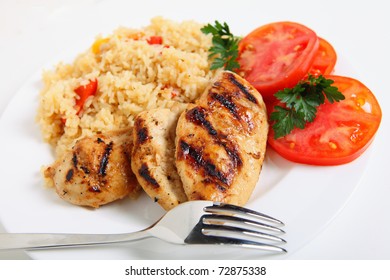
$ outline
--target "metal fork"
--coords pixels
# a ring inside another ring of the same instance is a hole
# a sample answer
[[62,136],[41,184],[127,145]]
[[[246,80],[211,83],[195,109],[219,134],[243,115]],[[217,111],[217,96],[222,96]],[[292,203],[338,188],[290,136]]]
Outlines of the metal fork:
[[280,221],[271,217],[249,209],[228,204],[206,201],[191,201],[179,205],[168,212],[159,220],[151,226],[139,232],[114,234],[72,234],[20,233],[0,233],[0,250],[25,249],[29,250],[100,245],[105,244],[125,243],[152,237],[176,244],[213,244],[230,245],[277,252],[288,252],[277,244],[287,242],[278,236],[286,233],[278,227],[285,225]]

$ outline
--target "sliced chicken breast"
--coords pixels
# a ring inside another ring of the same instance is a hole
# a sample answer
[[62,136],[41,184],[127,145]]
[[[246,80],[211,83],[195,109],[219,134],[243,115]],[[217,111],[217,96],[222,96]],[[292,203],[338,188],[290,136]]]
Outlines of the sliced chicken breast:
[[61,198],[73,204],[97,208],[100,206],[128,196],[135,198],[141,189],[131,169],[131,153],[133,144],[132,129],[129,129],[97,135],[93,137],[88,137],[78,140],[70,152],[65,154],[52,165],[45,170],[45,176],[53,181],[56,191]]
[[132,169],[142,187],[145,191],[154,201],[159,203],[166,211],[183,202],[188,201],[175,166],[175,132],[178,118],[183,109],[178,108],[170,109],[159,108],[142,112],[135,118],[134,146],[132,154]]
[[176,132],[176,166],[183,184],[184,189],[189,200],[204,199],[242,205],[246,204],[258,180],[265,154],[268,129],[266,107],[259,92],[241,77],[231,72],[224,71],[213,81],[195,105],[189,105],[186,111],[182,113],[179,119]]

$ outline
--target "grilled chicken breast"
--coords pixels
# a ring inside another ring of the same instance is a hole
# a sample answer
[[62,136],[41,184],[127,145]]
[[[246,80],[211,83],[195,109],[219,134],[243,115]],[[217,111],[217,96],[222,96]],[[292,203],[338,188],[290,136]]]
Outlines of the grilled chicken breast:
[[132,155],[132,169],[142,187],[145,191],[154,201],[159,203],[166,211],[183,202],[188,201],[175,165],[175,133],[177,121],[180,114],[184,108],[168,109],[159,108],[142,112],[135,118],[134,133],[134,145]]
[[247,202],[258,180],[265,154],[268,129],[266,107],[259,92],[241,77],[231,72],[224,71],[213,81],[200,98],[194,105],[189,105],[179,118],[176,133],[176,166],[183,184],[184,189],[189,200],[203,199],[243,205]]
[[63,199],[73,204],[96,208],[100,206],[127,196],[136,197],[140,189],[141,189],[131,169],[131,152],[133,144],[132,129],[129,130],[117,131],[84,138],[76,142],[71,151],[58,160],[51,166],[46,169],[45,176],[52,179],[57,193]]

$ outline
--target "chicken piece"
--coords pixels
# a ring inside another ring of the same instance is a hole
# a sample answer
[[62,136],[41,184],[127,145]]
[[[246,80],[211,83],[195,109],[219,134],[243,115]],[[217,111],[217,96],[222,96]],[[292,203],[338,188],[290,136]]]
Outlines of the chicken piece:
[[142,187],[145,191],[154,201],[159,203],[166,211],[187,200],[181,181],[175,166],[175,133],[177,121],[180,114],[184,108],[173,111],[169,109],[160,108],[142,112],[136,117],[134,127],[135,131],[133,134],[134,145],[132,155],[132,169]]
[[97,208],[100,206],[128,196],[135,198],[141,189],[131,169],[131,152],[133,144],[132,129],[127,129],[89,137],[78,140],[70,152],[66,153],[51,166],[46,169],[45,176],[51,178],[54,184],[57,194],[63,199],[73,204]]
[[247,202],[258,180],[265,154],[268,129],[266,108],[261,95],[257,90],[241,77],[231,72],[224,71],[211,83],[197,102],[188,106],[187,110],[182,113],[179,119],[176,132],[176,166],[183,184],[184,189],[189,200],[210,200],[224,202],[243,206]]

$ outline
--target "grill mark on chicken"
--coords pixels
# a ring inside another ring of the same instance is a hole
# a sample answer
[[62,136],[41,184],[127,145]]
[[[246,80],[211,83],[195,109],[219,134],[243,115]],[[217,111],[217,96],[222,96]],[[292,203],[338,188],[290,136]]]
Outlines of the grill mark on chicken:
[[144,120],[138,117],[135,123],[135,128],[137,135],[137,144],[139,145],[144,143],[150,138],[149,133],[147,127],[144,126]]
[[143,163],[141,167],[138,172],[139,172],[140,177],[141,176],[149,183],[154,187],[157,188],[161,187],[160,186],[156,180],[153,177],[150,172],[146,163]]
[[85,166],[81,166],[80,169],[84,171],[85,174],[90,174],[90,170],[86,167]]
[[258,102],[257,100],[249,91],[243,84],[236,80],[235,76],[233,74],[229,73],[228,76],[229,80],[240,89],[241,92],[243,92],[247,99],[252,102],[256,104],[258,104]]
[[223,186],[222,186],[219,184],[217,184],[216,187],[218,190],[219,191],[223,193],[224,193],[228,190]]
[[100,162],[99,173],[99,175],[105,176],[106,175],[106,171],[109,160],[109,157],[113,147],[113,142],[111,141],[106,147]]
[[77,158],[77,154],[75,153],[73,153],[72,161],[75,168],[77,168],[78,160]]
[[217,190],[221,193],[225,193],[227,192],[227,188],[226,187],[221,185],[216,182],[213,181],[209,178],[207,178],[202,181],[202,183],[205,185],[214,185]]
[[72,180],[70,179],[72,179],[74,174],[74,170],[72,169],[71,169],[67,172],[66,177],[66,181],[68,182]]
[[215,179],[217,179],[221,182],[227,185],[230,185],[232,181],[230,177],[226,176],[224,173],[217,169],[217,167],[209,160],[207,160],[201,149],[197,149],[193,147],[187,143],[185,141],[181,140],[179,145],[180,145],[181,152],[185,159],[188,155],[191,160],[192,160],[192,164],[196,166],[193,166],[197,168],[202,168],[206,173],[206,174]]
[[219,135],[210,122],[206,118],[206,109],[200,107],[196,107],[186,112],[186,119],[191,122],[197,125],[204,127],[207,131],[213,138],[215,143],[222,146],[225,150],[233,164],[234,168],[241,167],[242,165],[242,161],[237,148],[235,144],[228,140],[227,137],[223,135]]
[[[210,91],[209,99],[210,98],[212,99],[210,100],[215,100],[221,104],[224,108],[226,108],[231,115],[242,124],[245,123],[249,132],[254,128],[254,125],[252,119],[247,117],[246,114],[246,110],[239,104],[235,103],[234,99],[227,93],[223,90],[227,90],[226,89],[222,87],[222,94],[215,92]],[[220,86],[222,85],[217,85]]]
[[195,107],[187,112],[186,115],[187,120],[195,124],[202,126],[207,130],[210,135],[215,136],[217,135],[217,131],[213,128],[212,124],[207,120],[206,119],[206,111],[204,108],[200,107]]
[[227,141],[229,140],[226,138],[222,139],[221,137],[218,142],[218,144],[222,145],[233,164],[233,168],[241,168],[243,165],[243,163],[239,153],[237,145],[231,141]]
[[238,114],[238,109],[236,105],[231,99],[224,95],[213,92],[211,92],[211,98],[218,101],[221,105],[225,107],[236,119],[240,120],[241,118],[239,112]]

